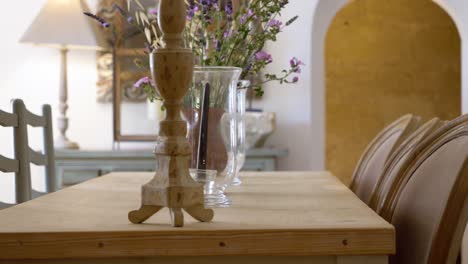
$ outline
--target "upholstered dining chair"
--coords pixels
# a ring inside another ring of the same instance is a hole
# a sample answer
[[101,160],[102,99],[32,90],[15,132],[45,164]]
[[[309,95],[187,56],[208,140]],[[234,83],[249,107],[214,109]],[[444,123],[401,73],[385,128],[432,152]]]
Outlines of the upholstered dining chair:
[[396,255],[391,257],[391,263],[405,264],[430,263],[456,263],[460,251],[463,234],[468,218],[468,114],[450,122],[439,129],[416,146],[416,155],[408,165],[404,173],[406,183],[397,194],[392,205],[393,210],[389,218],[396,230]]
[[[0,110],[0,125],[7,127],[13,127],[14,133],[14,159],[10,159],[0,155],[0,171],[7,172],[15,172],[16,203],[21,203],[45,194],[40,192],[33,190],[31,184],[30,163],[45,167],[46,183],[46,193],[52,192],[58,189],[55,173],[55,163],[53,139],[51,109],[50,105],[44,105],[42,109],[42,115],[36,115],[27,110],[22,100],[17,99],[13,101],[13,113],[8,113]],[[43,130],[43,153],[39,153],[33,150],[29,147],[28,134],[28,125],[34,127],[41,127]],[[0,204],[0,208],[11,206],[7,204]]]
[[382,174],[382,171],[388,158],[401,143],[412,133],[419,127],[421,118],[410,114],[408,114],[401,117],[382,130],[371,142],[363,153],[353,174],[352,181],[350,185],[351,190],[365,203],[369,204],[373,192]]
[[401,189],[401,180],[402,174],[408,163],[411,162],[414,157],[417,154],[414,148],[447,122],[437,118],[433,118],[425,123],[400,144],[388,159],[387,163],[385,165],[381,176],[371,196],[369,206],[380,214],[385,200],[393,194],[393,189]]

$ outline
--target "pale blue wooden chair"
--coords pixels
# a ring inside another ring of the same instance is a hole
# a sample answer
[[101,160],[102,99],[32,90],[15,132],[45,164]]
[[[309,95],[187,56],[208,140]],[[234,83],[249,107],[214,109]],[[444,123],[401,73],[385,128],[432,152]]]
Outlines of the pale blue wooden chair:
[[[0,171],[8,173],[15,173],[16,204],[22,203],[50,192],[56,191],[58,188],[55,173],[55,164],[51,110],[50,105],[44,105],[42,109],[42,115],[36,115],[27,110],[22,100],[18,99],[13,100],[13,113],[8,113],[0,110],[0,126],[7,127],[12,127],[14,131],[14,160],[0,155]],[[44,193],[33,190],[31,184],[31,173],[30,164],[32,163],[36,165],[45,167],[46,183],[46,192]],[[43,130],[43,153],[36,152],[29,147],[28,134],[28,125],[34,127],[41,127]],[[12,206],[11,204],[0,203],[0,208]]]

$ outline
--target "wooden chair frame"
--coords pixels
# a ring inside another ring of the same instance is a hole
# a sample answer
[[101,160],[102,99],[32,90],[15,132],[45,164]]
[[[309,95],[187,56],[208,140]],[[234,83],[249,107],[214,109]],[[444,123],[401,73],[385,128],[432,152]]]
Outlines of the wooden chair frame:
[[[0,171],[6,173],[18,173],[19,169],[19,161],[15,159],[11,159],[6,157],[2,155],[0,155]],[[5,127],[17,127],[18,125],[18,118],[16,114],[4,112],[5,111],[0,110],[0,126]],[[0,209],[5,208],[11,206],[10,204],[0,203]],[[18,188],[16,188],[16,192],[18,193]],[[21,181],[21,179],[17,179],[17,181]]]
[[[352,181],[349,188],[355,192],[357,189],[359,184],[364,180],[362,176],[368,166],[369,162],[376,152],[386,140],[396,133],[402,131],[389,154],[389,158],[397,147],[410,135],[419,127],[421,122],[421,118],[412,114],[408,114],[401,117],[389,125],[376,136],[367,147],[364,152],[360,159],[356,168],[353,174]],[[376,188],[374,185],[374,190],[371,191],[371,194]],[[363,201],[367,203],[370,201]]]
[[[15,173],[16,203],[22,203],[39,196],[43,194],[32,189],[31,182],[30,163],[40,166],[45,166],[46,178],[46,193],[52,192],[58,189],[55,173],[55,162],[52,125],[51,109],[50,105],[44,105],[42,109],[42,116],[36,115],[27,110],[22,100],[17,99],[13,101],[13,113],[8,113],[0,110],[0,125],[6,127],[13,127],[14,131],[14,149],[15,159],[10,159],[0,155],[0,171],[5,172]],[[29,147],[28,138],[28,125],[34,127],[42,127],[43,131],[44,153],[40,153],[33,150]],[[4,207],[9,205],[3,204]]]
[[[382,174],[372,194],[369,206],[378,213],[380,213],[385,199],[389,196],[390,188],[389,188],[393,182],[401,182],[400,176],[405,168],[400,164],[407,164],[407,161],[412,160],[416,154],[413,149],[429,136],[446,123],[437,118],[433,118],[420,127],[397,147],[395,151],[390,156],[385,166]],[[392,178],[388,175],[398,169],[398,172],[395,172],[396,177]]]

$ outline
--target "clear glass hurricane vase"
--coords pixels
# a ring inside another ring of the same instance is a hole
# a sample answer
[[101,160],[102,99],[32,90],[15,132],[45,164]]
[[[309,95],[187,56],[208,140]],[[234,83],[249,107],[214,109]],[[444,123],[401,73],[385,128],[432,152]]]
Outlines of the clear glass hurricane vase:
[[237,135],[237,148],[236,159],[237,163],[236,168],[236,172],[231,183],[232,186],[239,186],[242,182],[240,178],[240,171],[245,164],[247,147],[246,142],[246,119],[245,121],[246,103],[247,90],[249,87],[251,82],[248,80],[240,80],[237,85],[236,98],[237,96],[236,109]]
[[192,146],[192,158],[191,167],[193,170],[206,171],[216,171],[216,177],[215,182],[211,184],[214,187],[209,189],[209,193],[205,193],[205,198],[210,197],[210,201],[204,200],[212,207],[230,205],[230,201],[224,194],[226,187],[230,185],[237,171],[236,165],[237,145],[237,83],[241,72],[241,68],[231,67],[195,67],[194,72],[193,83],[184,99],[184,104],[183,113],[188,123],[188,138]]

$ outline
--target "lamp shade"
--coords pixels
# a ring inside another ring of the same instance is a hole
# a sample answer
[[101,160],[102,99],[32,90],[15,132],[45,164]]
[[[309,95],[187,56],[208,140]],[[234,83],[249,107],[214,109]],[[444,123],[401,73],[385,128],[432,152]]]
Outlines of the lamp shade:
[[83,12],[89,12],[89,8],[84,0],[47,0],[45,5],[22,37],[20,42],[60,47],[61,48],[102,49],[106,47],[106,43],[99,31],[98,25],[93,21],[84,15]]

